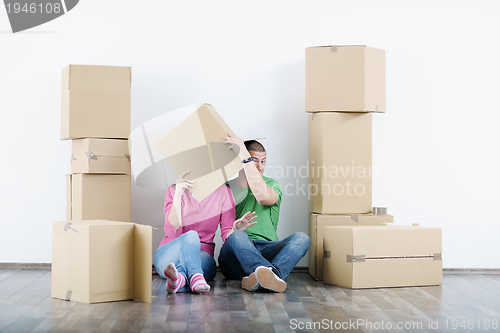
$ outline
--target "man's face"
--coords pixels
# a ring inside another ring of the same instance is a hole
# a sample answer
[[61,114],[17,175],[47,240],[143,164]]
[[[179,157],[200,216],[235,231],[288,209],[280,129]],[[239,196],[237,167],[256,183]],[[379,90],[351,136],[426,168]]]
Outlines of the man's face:
[[266,152],[259,152],[251,150],[249,152],[255,164],[261,175],[262,176],[264,172],[266,165]]

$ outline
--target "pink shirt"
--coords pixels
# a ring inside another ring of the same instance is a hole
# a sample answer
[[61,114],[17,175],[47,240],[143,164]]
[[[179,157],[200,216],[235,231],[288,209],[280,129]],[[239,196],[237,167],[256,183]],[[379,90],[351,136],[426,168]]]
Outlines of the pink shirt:
[[231,190],[225,185],[221,186],[200,202],[197,201],[188,189],[184,191],[181,198],[182,214],[182,224],[177,231],[172,226],[168,219],[172,206],[173,199],[175,192],[175,185],[168,187],[164,203],[165,222],[164,226],[165,236],[161,242],[160,246],[178,237],[189,230],[194,230],[198,233],[201,243],[201,249],[214,257],[215,242],[213,241],[219,222],[221,226],[221,236],[223,241],[225,241],[228,233],[232,229],[235,219],[235,202]]

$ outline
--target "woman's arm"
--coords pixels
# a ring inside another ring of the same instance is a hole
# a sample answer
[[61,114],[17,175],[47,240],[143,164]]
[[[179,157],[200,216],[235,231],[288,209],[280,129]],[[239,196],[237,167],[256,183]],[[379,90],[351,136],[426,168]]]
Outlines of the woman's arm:
[[194,181],[189,180],[184,178],[189,171],[181,174],[177,180],[176,183],[174,196],[172,201],[172,205],[168,217],[169,222],[170,222],[176,231],[182,224],[182,207],[181,200],[183,192],[190,187],[193,187]]

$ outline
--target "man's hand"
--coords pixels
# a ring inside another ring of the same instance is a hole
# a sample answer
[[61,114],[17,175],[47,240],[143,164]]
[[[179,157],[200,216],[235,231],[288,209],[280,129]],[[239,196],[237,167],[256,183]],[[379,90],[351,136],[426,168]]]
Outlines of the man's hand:
[[247,150],[245,146],[244,141],[240,138],[236,136],[231,136],[228,132],[227,137],[222,136],[222,138],[227,141],[224,143],[232,145],[229,149],[230,149],[234,150],[240,157],[242,159],[247,159],[250,155]]
[[234,222],[233,227],[234,230],[241,230],[243,231],[256,224],[258,222],[253,222],[257,217],[254,212],[247,212],[239,219]]

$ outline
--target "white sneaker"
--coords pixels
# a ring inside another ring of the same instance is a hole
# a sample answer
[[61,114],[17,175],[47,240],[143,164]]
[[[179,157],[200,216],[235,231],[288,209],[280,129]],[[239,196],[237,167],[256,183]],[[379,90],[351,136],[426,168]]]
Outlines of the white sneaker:
[[280,278],[274,273],[270,267],[258,266],[255,271],[255,276],[258,284],[264,288],[273,291],[281,293],[285,291],[287,286],[286,282]]

